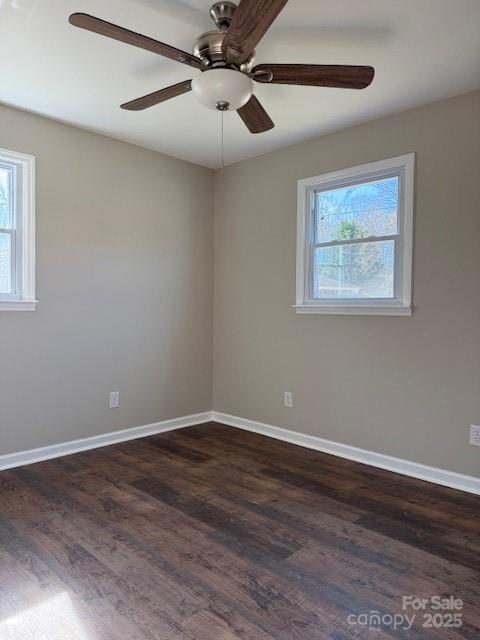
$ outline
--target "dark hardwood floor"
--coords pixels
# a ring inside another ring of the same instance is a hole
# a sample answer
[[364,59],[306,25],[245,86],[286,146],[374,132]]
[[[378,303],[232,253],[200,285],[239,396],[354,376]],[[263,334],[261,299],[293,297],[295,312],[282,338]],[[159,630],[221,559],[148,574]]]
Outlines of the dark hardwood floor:
[[[480,498],[216,424],[207,424],[11,470],[0,473],[0,640],[346,640],[351,638],[480,639]],[[431,627],[423,627],[425,613],[435,613],[428,604],[426,611],[402,610],[402,595],[453,597],[463,600],[462,610],[440,610]],[[402,628],[393,629],[392,615],[417,614],[411,627],[403,617]],[[372,610],[383,619],[379,631],[363,624]],[[463,623],[460,628],[434,627],[455,622],[445,614],[462,613]]]

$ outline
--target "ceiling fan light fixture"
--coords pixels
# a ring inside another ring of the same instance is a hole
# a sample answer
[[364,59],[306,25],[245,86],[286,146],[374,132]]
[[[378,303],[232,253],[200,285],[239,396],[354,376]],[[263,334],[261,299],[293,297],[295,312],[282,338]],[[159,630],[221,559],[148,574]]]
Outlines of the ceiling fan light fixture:
[[253,82],[248,76],[241,72],[230,69],[217,68],[206,71],[192,80],[192,89],[199,102],[205,106],[213,110],[226,110],[224,106],[228,104],[228,110],[237,110],[246,104],[250,99],[253,93]]

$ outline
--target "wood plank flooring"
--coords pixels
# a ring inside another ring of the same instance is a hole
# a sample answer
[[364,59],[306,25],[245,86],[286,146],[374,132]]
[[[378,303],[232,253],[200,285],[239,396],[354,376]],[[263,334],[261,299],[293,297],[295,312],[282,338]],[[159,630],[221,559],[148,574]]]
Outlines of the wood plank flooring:
[[[19,468],[0,473],[0,640],[345,640],[353,638],[480,639],[480,498],[220,425],[211,423]],[[425,611],[402,610],[402,596],[411,594],[422,598],[455,596],[463,601],[461,628],[423,627]],[[412,626],[394,629],[391,616],[417,613]],[[377,631],[362,623],[372,610],[383,620]]]

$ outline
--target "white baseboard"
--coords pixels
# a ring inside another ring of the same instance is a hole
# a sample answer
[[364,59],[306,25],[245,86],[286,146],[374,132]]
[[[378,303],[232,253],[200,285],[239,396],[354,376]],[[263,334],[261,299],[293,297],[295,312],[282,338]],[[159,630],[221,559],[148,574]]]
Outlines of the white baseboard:
[[221,423],[312,449],[401,474],[474,494],[480,495],[480,478],[441,469],[367,450],[309,435],[219,412],[213,411],[212,420]]
[[207,422],[212,420],[212,411],[195,414],[108,433],[24,451],[4,455],[0,455],[0,470],[4,470],[88,450],[110,445],[117,443],[140,438]]
[[200,413],[76,440],[9,454],[0,455],[0,471],[12,468],[84,451],[208,422],[214,421],[301,446],[412,477],[467,492],[480,495],[480,478],[441,469],[332,441],[318,437],[214,411]]

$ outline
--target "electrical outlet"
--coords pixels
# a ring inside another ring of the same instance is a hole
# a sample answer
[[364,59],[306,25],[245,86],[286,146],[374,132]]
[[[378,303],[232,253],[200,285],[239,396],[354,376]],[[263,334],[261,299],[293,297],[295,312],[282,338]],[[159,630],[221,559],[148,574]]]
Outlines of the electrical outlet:
[[478,425],[471,425],[470,428],[470,443],[471,445],[480,446],[480,426]]
[[118,391],[114,391],[116,392],[111,392],[109,396],[109,408],[111,409],[120,407],[119,406],[119,402],[120,398],[119,395],[120,395]]
[[292,408],[293,406],[293,393],[291,392],[286,391],[285,393],[284,391],[284,406],[288,408]]

